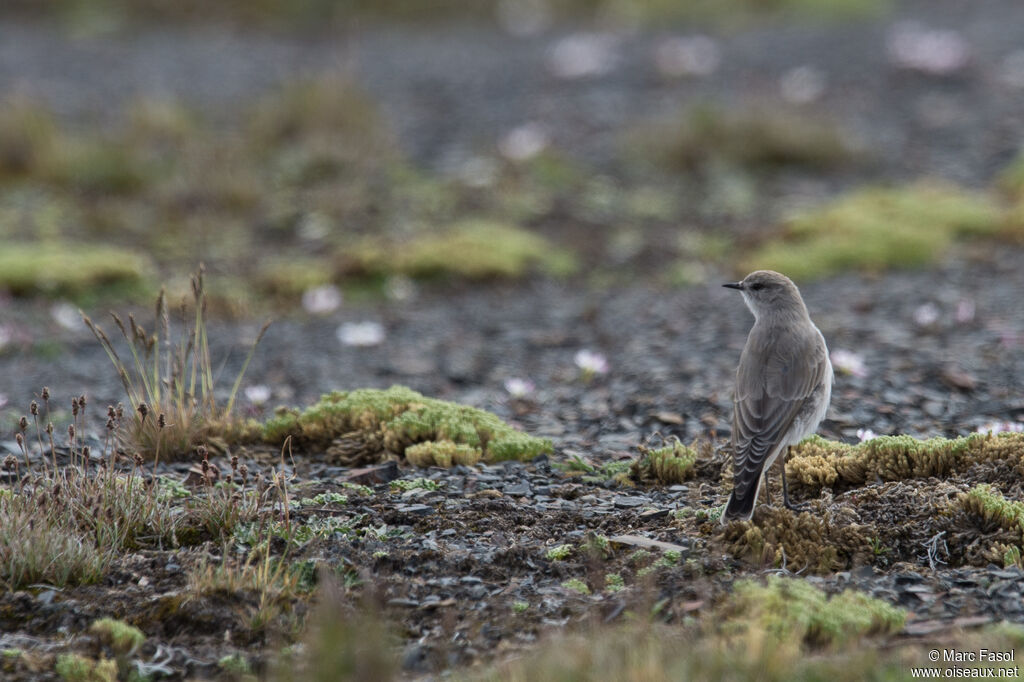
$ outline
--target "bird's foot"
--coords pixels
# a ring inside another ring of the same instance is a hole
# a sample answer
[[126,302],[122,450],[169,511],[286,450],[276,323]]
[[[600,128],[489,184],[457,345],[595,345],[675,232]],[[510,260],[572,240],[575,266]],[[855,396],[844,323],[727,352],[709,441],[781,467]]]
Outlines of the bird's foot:
[[794,503],[787,499],[784,502],[784,507],[796,513],[807,512],[810,510],[810,503]]

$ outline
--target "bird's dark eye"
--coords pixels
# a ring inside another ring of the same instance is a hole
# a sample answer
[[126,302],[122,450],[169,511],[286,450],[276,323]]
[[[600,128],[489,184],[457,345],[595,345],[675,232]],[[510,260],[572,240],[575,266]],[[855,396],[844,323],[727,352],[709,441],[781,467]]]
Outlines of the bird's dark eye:
[[763,289],[765,285],[760,282],[756,282],[751,284],[749,287],[752,290],[759,290]]

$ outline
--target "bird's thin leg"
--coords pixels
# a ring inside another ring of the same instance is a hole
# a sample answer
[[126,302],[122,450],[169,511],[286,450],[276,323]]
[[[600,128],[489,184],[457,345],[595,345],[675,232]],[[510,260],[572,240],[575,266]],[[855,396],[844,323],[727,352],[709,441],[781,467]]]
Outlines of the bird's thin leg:
[[[809,505],[805,503],[796,504],[791,502],[788,496],[788,489],[785,470],[785,457],[783,461],[781,473],[784,505],[788,509],[797,512],[807,511],[809,509]],[[788,447],[787,449],[787,456],[788,454]]]
[[766,502],[770,507],[772,504],[772,498],[770,490],[769,478],[767,470],[763,473],[764,479],[763,490],[764,490]]

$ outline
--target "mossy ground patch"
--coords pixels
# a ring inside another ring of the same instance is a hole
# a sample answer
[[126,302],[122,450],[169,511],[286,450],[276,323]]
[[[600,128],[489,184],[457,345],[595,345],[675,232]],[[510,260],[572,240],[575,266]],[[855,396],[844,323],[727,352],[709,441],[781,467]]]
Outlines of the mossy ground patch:
[[374,461],[390,455],[405,456],[411,463],[445,465],[471,462],[475,456],[489,462],[513,459],[529,459],[553,449],[550,441],[533,437],[511,427],[492,413],[446,401],[429,398],[403,386],[394,386],[386,390],[365,389],[327,394],[316,404],[302,411],[287,409],[265,423],[264,439],[271,444],[280,444],[290,435],[298,446],[306,448],[326,448],[329,456],[346,463]]
[[784,223],[780,237],[756,249],[739,263],[738,270],[771,269],[783,272],[797,280],[814,278],[845,270],[877,271],[898,267],[913,267],[931,264],[944,257],[957,242],[975,238],[1007,236],[1011,231],[1005,206],[990,196],[935,182],[922,182],[901,188],[871,188],[859,190],[802,214]]
[[557,247],[544,237],[516,226],[490,220],[470,220],[436,231],[427,231],[403,240],[374,238],[363,242],[355,248],[344,250],[344,258],[352,263],[348,268],[376,275],[401,274],[416,277],[456,276],[468,279],[507,278],[522,276],[532,270],[554,275],[571,274],[578,265],[570,252]]
[[[1024,436],[1015,432],[920,440],[905,436],[880,437],[854,446],[813,436],[794,448],[786,467],[792,495],[809,501],[808,513],[793,513],[774,500],[775,506],[758,505],[752,520],[719,526],[716,514],[677,514],[677,524],[721,543],[731,554],[757,565],[825,573],[866,565],[884,568],[899,562],[928,566],[984,566],[990,564],[1018,564],[1023,545],[1021,503],[1014,501],[1022,494],[1021,463],[1024,452]],[[700,463],[693,486],[710,485],[723,499],[727,491],[728,466],[723,458]]]

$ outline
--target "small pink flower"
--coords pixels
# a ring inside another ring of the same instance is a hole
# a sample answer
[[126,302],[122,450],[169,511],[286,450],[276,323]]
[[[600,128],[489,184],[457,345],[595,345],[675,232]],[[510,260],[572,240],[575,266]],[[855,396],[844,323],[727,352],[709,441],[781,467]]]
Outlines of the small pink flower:
[[337,336],[340,342],[346,346],[365,347],[379,345],[384,339],[384,327],[377,322],[367,321],[355,323],[344,323],[337,329]]
[[971,299],[966,298],[958,300],[955,316],[956,321],[961,324],[969,324],[974,320],[976,311],[975,302]]
[[504,380],[504,389],[514,398],[523,398],[534,392],[535,386],[533,382],[527,379],[515,377]]
[[245,387],[244,392],[246,397],[253,405],[262,405],[269,401],[271,397],[271,388],[265,385],[253,385]]
[[879,437],[876,433],[870,429],[861,428],[857,430],[856,434],[860,442],[864,442]]
[[539,123],[531,122],[514,128],[502,137],[498,144],[499,151],[505,158],[515,162],[523,162],[535,157],[546,149],[549,144],[549,138],[545,129]]
[[314,314],[326,314],[334,311],[339,308],[342,302],[342,295],[340,291],[336,286],[328,284],[307,289],[302,296],[302,304],[304,309],[308,312]]
[[970,50],[968,44],[961,34],[955,31],[930,29],[914,22],[905,22],[896,25],[890,33],[887,42],[888,53],[892,62],[898,67],[935,76],[944,76],[952,74],[965,68],[970,59]]
[[618,59],[616,52],[617,40],[611,35],[595,33],[575,33],[562,38],[552,46],[549,56],[549,68],[556,77],[570,79],[605,75],[613,69]]
[[831,352],[830,356],[833,367],[841,373],[863,378],[867,376],[868,372],[862,356],[851,351],[843,349],[838,349]]
[[581,349],[574,355],[574,362],[580,369],[586,378],[605,374],[609,371],[609,366],[606,358],[603,354],[586,349]]
[[977,429],[977,433],[989,433],[993,434],[1004,433],[1020,433],[1024,432],[1024,423],[1018,422],[1005,422],[993,421],[985,424]]
[[60,326],[69,331],[80,331],[86,328],[81,318],[78,308],[70,303],[64,302],[53,303],[50,309],[52,319]]
[[917,307],[913,314],[914,321],[918,326],[925,327],[931,327],[939,320],[940,312],[938,306],[933,303],[929,302]]

